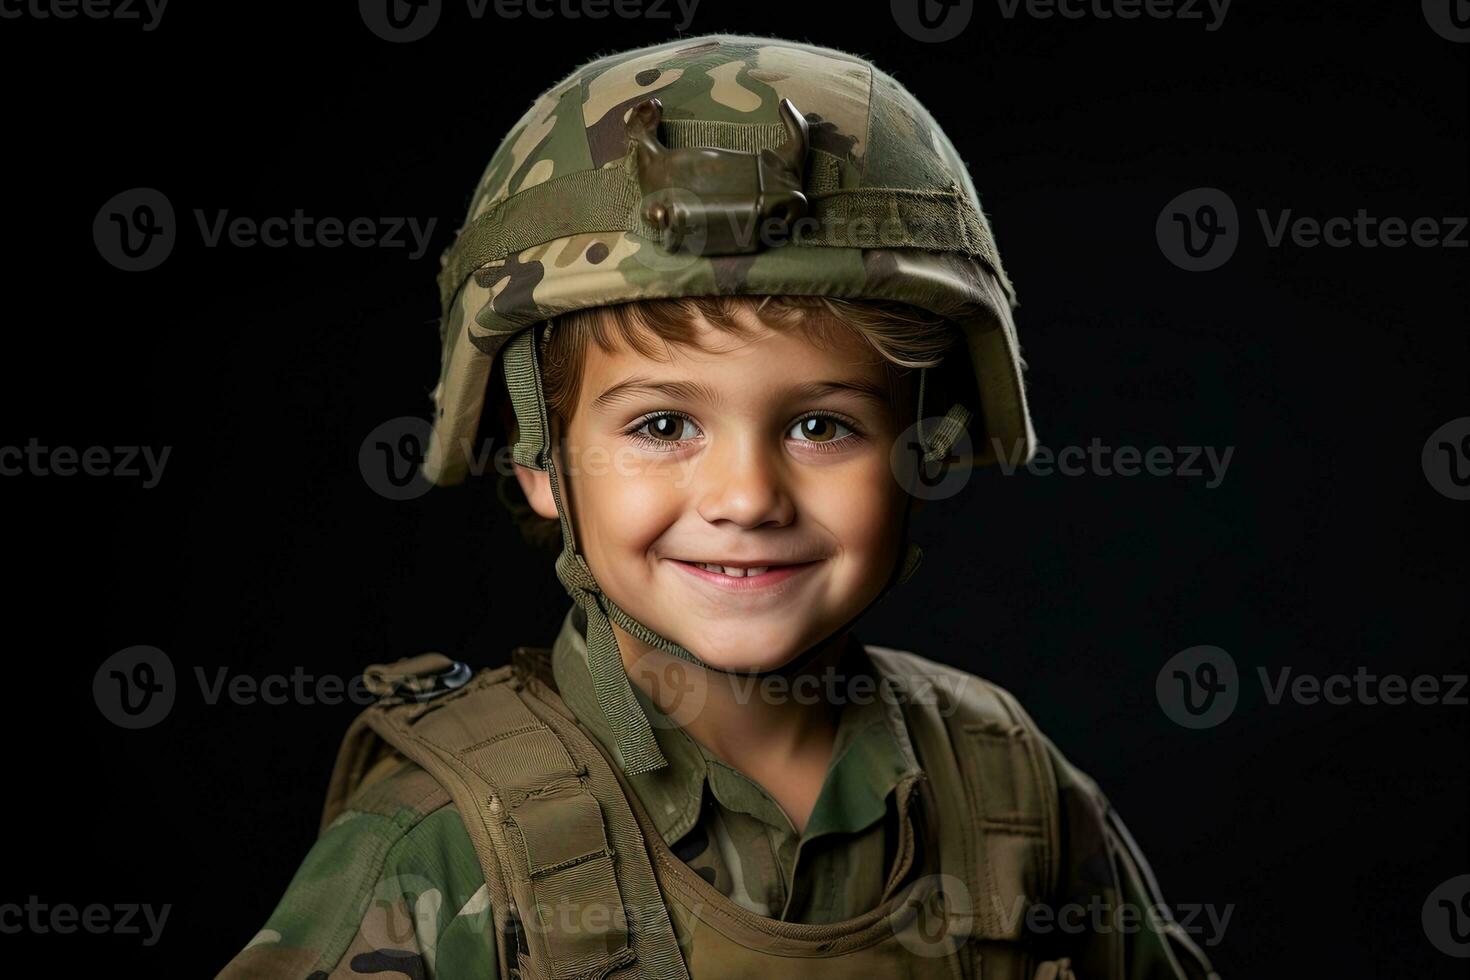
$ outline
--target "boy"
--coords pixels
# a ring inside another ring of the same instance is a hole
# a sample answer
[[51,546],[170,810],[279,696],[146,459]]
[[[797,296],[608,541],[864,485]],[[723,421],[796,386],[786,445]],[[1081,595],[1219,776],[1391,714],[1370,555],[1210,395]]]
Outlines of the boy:
[[[488,394],[498,397],[517,467],[500,491],[530,535],[558,544],[557,573],[574,601],[552,650],[516,649],[513,665],[479,673],[432,653],[365,672],[381,701],[353,723],[338,757],[319,838],[267,925],[225,969],[222,977],[739,977],[964,976],[1020,980],[1213,977],[1205,958],[1163,909],[1146,864],[1096,786],[1069,765],[1005,691],[930,660],[858,642],[853,624],[918,566],[908,519],[936,475],[1000,457],[1023,463],[1034,449],[1006,280],[968,174],[942,130],[911,95],[864,60],[836,51],[769,38],[708,35],[590,62],[537,101],[491,159],[441,276],[443,363],[425,472],[441,485],[462,479]],[[972,406],[987,438],[973,460],[964,449]],[[932,390],[955,400],[942,419],[922,419]]]

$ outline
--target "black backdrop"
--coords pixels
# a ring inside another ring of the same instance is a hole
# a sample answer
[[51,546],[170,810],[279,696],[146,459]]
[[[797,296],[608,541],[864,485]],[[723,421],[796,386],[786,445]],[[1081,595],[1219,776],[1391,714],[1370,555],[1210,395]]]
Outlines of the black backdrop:
[[[1037,430],[1046,446],[1235,447],[1225,478],[986,473],[921,516],[927,566],[862,626],[862,637],[964,666],[1010,687],[1070,757],[1099,780],[1151,858],[1169,900],[1232,913],[1213,958],[1226,976],[1463,977],[1463,963],[1434,949],[1420,919],[1431,890],[1469,869],[1465,765],[1470,712],[1465,706],[1269,703],[1256,672],[1465,674],[1467,504],[1435,490],[1421,466],[1421,449],[1437,427],[1467,414],[1467,251],[1462,247],[1270,246],[1256,213],[1446,219],[1467,214],[1467,45],[1440,36],[1418,4],[1235,4],[1214,31],[1203,20],[1036,17],[982,2],[957,39],[929,44],[900,31],[887,4],[832,6],[703,0],[684,33],[770,33],[869,55],[927,103],[969,163],[1016,285]],[[481,169],[500,138],[542,89],[594,54],[674,37],[679,19],[473,19],[453,1],[427,39],[391,44],[370,32],[355,8],[177,3],[150,30],[126,20],[3,18],[6,336],[2,446],[171,448],[161,479],[23,474],[3,477],[11,690],[3,713],[10,776],[0,902],[172,906],[158,943],[112,934],[0,933],[6,960],[34,956],[73,976],[114,969],[172,976],[211,976],[263,923],[314,838],[327,775],[354,704],[208,704],[195,676],[352,675],[363,665],[433,648],[479,665],[501,663],[513,643],[549,643],[566,603],[548,561],[518,541],[485,482],[398,502],[374,493],[358,470],[358,447],[377,424],[424,413],[437,370],[435,272]],[[205,247],[192,213],[290,217],[437,218],[428,248]],[[164,720],[140,731],[111,724],[93,698],[93,675],[110,655],[137,644],[165,650],[178,674],[177,700]],[[1223,725],[1194,731],[1169,720],[1154,682],[1171,655],[1202,644],[1226,649],[1240,670],[1239,705]],[[140,186],[161,190],[178,214],[175,249],[152,271],[122,272],[98,252],[92,222],[111,196]],[[1181,270],[1160,250],[1155,221],[1174,196],[1201,186],[1223,190],[1239,210],[1237,252],[1214,272]]]

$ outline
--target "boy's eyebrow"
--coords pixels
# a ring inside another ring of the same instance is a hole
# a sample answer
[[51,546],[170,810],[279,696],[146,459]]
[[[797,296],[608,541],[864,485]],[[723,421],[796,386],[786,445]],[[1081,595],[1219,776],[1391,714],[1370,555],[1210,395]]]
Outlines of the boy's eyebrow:
[[[593,400],[592,406],[596,409],[606,409],[634,392],[648,392],[670,397],[716,405],[722,400],[717,393],[704,384],[687,381],[658,381],[641,376],[633,376],[606,389]],[[835,393],[849,392],[885,408],[889,406],[890,395],[886,385],[863,379],[829,380],[807,382],[793,387],[792,391],[799,397],[813,398]]]
[[698,382],[678,381],[658,381],[641,376],[633,376],[606,389],[592,401],[592,408],[603,409],[610,407],[627,395],[637,392],[647,392],[690,401],[701,401],[717,405],[721,400],[713,390]]
[[828,394],[844,392],[850,392],[860,397],[871,401],[881,407],[889,407],[890,395],[886,385],[863,379],[832,380],[809,382],[798,386],[793,390],[804,397],[818,397]]

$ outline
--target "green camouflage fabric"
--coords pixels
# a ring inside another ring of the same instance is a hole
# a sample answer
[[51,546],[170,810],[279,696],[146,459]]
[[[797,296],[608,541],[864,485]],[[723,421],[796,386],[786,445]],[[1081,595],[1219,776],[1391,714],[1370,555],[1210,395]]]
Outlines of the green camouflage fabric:
[[[368,786],[314,844],[264,927],[218,975],[219,979],[408,977],[412,980],[498,976],[497,943],[502,941],[474,847],[448,794],[421,769],[404,761],[390,776]],[[795,922],[837,922],[872,908],[914,877],[936,871],[933,850],[920,838],[921,858],[904,880],[884,884],[902,828],[925,826],[920,814],[895,805],[897,785],[924,776],[896,704],[877,698],[845,706],[829,773],[804,833],[797,834],[777,804],[758,784],[717,760],[665,717],[656,730],[671,765],[655,773],[627,777],[677,857],[732,901],[759,915]],[[1097,786],[1046,740],[1059,791],[1063,870],[1057,895],[991,911],[1006,929],[1025,935],[1022,919],[1036,902],[1049,909],[1153,910],[1163,904],[1146,861]],[[1154,929],[1092,928],[1044,931],[1023,940],[1041,957],[1069,959],[1076,980],[1219,980],[1203,954],[1182,927],[1167,918]],[[564,620],[551,655],[554,675],[564,702],[616,761],[609,728],[590,689],[577,607]],[[865,654],[847,659],[843,669],[871,671]]]
[[[966,337],[986,438],[975,438],[975,455],[954,465],[993,462],[996,439],[1007,456],[1024,463],[1034,451],[1035,435],[1026,406],[1019,346],[1010,312],[1016,300],[964,161],[938,123],[906,88],[863,58],[834,49],[768,37],[717,34],[687,38],[591,60],[541,95],[501,142],[479,181],[457,241],[441,260],[441,373],[433,394],[433,430],[423,465],[426,478],[445,486],[466,477],[494,358],[514,333],[570,310],[651,298],[727,294],[808,294],[907,301],[950,318]],[[663,102],[663,141],[671,148],[718,145],[749,152],[785,141],[778,105],[788,98],[808,121],[810,150],[803,189],[811,205],[811,233],[752,254],[697,256],[663,252],[660,233],[642,218],[635,156],[624,128],[631,107],[652,96]]]
[[[803,831],[798,834],[777,802],[756,782],[716,757],[645,698],[641,699],[669,765],[653,772],[626,775],[665,840],[683,861],[734,903],[762,917],[805,923],[828,923],[850,918],[877,905],[902,883],[884,886],[893,846],[913,816],[895,804],[894,788],[922,772],[904,732],[900,710],[877,699],[846,705],[840,714],[829,774]],[[553,649],[553,668],[560,697],[614,760],[618,758],[615,736],[599,709],[588,668],[585,636],[577,626],[580,608],[572,608]],[[860,644],[853,642],[838,669],[843,676],[874,675]],[[885,836],[885,815],[891,820]]]
[[[456,809],[423,771],[407,763],[342,815],[313,847],[266,926],[219,976],[343,978],[397,971],[412,977],[493,977],[496,973],[496,931],[480,866]],[[897,807],[893,788],[921,773],[895,707],[874,699],[842,711],[828,777],[803,833],[796,832],[782,809],[758,784],[716,757],[663,716],[656,730],[671,765],[653,773],[628,777],[665,840],[689,867],[737,904],[758,915],[790,921],[824,923],[850,918],[877,905],[902,883],[884,884],[893,846],[912,814]],[[567,706],[616,759],[611,732],[598,707],[586,666],[586,647],[575,606],[564,621],[553,648],[554,677]]]

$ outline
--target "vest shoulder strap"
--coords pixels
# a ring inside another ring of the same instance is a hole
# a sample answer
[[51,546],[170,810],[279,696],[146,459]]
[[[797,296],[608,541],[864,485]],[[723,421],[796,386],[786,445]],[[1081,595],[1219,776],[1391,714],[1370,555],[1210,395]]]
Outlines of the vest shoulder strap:
[[1058,788],[1043,736],[1010,692],[974,675],[906,651],[866,645],[875,666],[897,693],[902,712],[933,788],[932,796],[938,808],[941,871],[963,882],[969,893],[970,909],[951,909],[952,914],[969,915],[971,935],[984,941],[1015,942],[1022,940],[1027,903],[1051,898],[1057,891],[1061,867]]
[[501,975],[526,980],[587,980],[606,977],[648,977],[657,980],[687,980],[687,973],[637,825],[615,776],[537,667],[546,663],[545,651],[518,649],[511,666],[483,670],[453,689],[437,690],[422,679],[446,676],[451,660],[431,654],[365,670],[383,696],[354,719],[339,750],[322,819],[324,829],[349,805],[359,808],[392,769],[396,755],[413,761],[456,806],[482,866],[496,918]]

